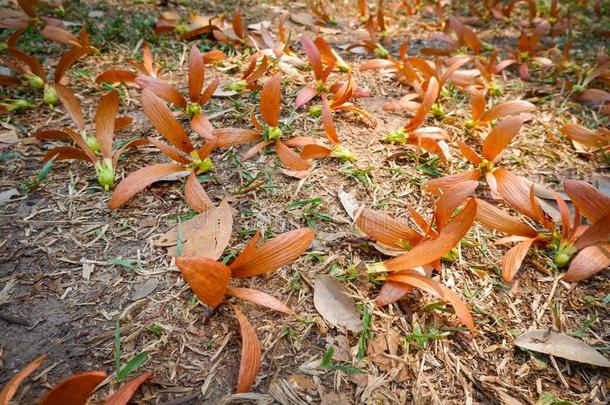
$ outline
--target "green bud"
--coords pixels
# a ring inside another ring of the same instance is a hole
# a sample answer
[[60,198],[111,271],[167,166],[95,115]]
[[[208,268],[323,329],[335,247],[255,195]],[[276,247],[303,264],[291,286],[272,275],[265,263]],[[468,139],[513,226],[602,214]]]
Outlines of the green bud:
[[489,91],[492,96],[498,97],[502,95],[503,93],[501,88],[496,82],[492,82],[489,87]]
[[564,253],[559,253],[555,255],[555,259],[554,260],[555,264],[559,267],[563,267],[569,262],[570,258],[570,257],[568,254]]
[[389,271],[383,262],[378,262],[376,263],[368,264],[366,265],[367,269],[367,273],[370,274],[385,273]]
[[52,106],[58,102],[58,97],[55,88],[52,84],[51,84],[46,83],[44,87],[43,102],[48,105]]
[[109,191],[112,186],[113,188],[115,181],[115,172],[112,166],[111,162],[103,161],[99,161],[94,164],[96,170],[98,182],[103,187],[105,191]]
[[82,137],[86,143],[89,148],[96,153],[100,153],[100,148],[99,143],[96,137],[94,136],[90,136],[84,133],[83,132]]
[[454,247],[448,252],[441,257],[444,260],[449,262],[453,262],[457,260],[459,256],[457,248]]
[[332,17],[330,17],[327,21],[328,24],[333,25],[337,25],[337,23],[338,23],[336,19]]
[[559,269],[567,265],[570,261],[572,257],[577,251],[576,247],[568,243],[560,243],[560,248],[555,252],[554,262]]
[[319,94],[326,93],[327,93],[330,91],[323,81],[319,80],[316,83],[316,89]]
[[310,117],[317,118],[321,116],[321,106],[317,105],[313,105],[309,108],[308,113],[308,114]]
[[65,10],[63,6],[60,6],[54,9],[54,13],[57,17],[64,18],[65,16]]
[[282,134],[282,131],[277,127],[270,127],[267,131],[267,140],[271,141],[275,141],[281,138]]
[[238,80],[238,81],[231,83],[227,88],[232,91],[236,91],[241,92],[245,90],[247,85],[247,82],[244,80]]
[[482,175],[486,175],[488,173],[492,173],[495,169],[493,162],[486,159],[483,159],[479,165],[479,169]]
[[581,84],[577,84],[573,86],[572,89],[574,93],[580,93],[584,90],[584,86]]
[[207,159],[195,161],[195,163],[197,170],[197,174],[205,173],[211,171],[213,168],[213,163],[210,158],[205,158]]
[[201,106],[197,103],[190,102],[187,106],[186,111],[190,118],[196,115],[201,113]]
[[187,26],[184,24],[179,24],[175,27],[174,31],[179,34],[181,34],[186,32],[189,30]]
[[530,56],[528,52],[527,51],[525,52],[521,52],[519,55],[520,60],[523,62],[527,62],[530,58]]
[[436,103],[432,106],[431,111],[432,115],[437,119],[439,120],[443,120],[445,117],[445,115],[441,105],[438,103]]
[[399,129],[386,135],[385,139],[383,140],[386,142],[403,144],[407,142],[407,138],[408,138],[404,128],[399,128]]
[[383,59],[387,58],[389,54],[389,53],[386,49],[379,45],[375,48],[374,52],[376,55]]
[[495,48],[492,44],[485,42],[483,42],[482,46],[482,50],[490,52],[494,50]]
[[28,73],[24,75],[28,82],[28,85],[34,89],[38,89],[37,90],[41,89],[46,86],[45,85],[44,80],[40,77],[32,73]]
[[9,104],[4,104],[8,111],[22,111],[31,108],[35,107],[34,106],[33,104],[26,100],[18,99],[20,100],[16,100]]
[[355,157],[353,153],[340,145],[336,145],[332,151],[330,155],[332,157],[337,158],[343,161],[354,161]]
[[464,123],[464,127],[466,131],[472,131],[476,126],[473,120],[469,120]]
[[337,66],[340,71],[344,73],[346,73],[350,71],[350,67],[347,64],[343,63],[339,63]]

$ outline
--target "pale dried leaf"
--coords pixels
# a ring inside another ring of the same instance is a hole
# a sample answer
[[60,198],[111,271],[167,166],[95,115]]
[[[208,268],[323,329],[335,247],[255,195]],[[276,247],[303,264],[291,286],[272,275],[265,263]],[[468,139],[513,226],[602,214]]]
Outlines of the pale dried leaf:
[[544,330],[532,330],[524,333],[515,340],[514,344],[521,348],[537,352],[555,356],[578,362],[603,367],[610,367],[610,361],[590,346],[582,341],[573,337],[560,333]]
[[182,251],[182,256],[198,256],[210,258],[214,260],[220,258],[231,237],[233,219],[230,206],[226,200],[223,200],[218,207],[213,207],[184,223],[178,224],[173,228],[155,241],[155,246],[160,247],[167,247],[169,256],[176,256],[177,251],[176,247],[178,231],[179,226],[181,226]]
[[136,301],[146,297],[152,293],[157,287],[159,283],[159,280],[155,278],[150,278],[143,283],[134,285],[134,290],[131,299],[132,301]]
[[347,213],[349,217],[353,220],[355,220],[355,216],[360,204],[356,198],[351,194],[347,192],[340,188],[338,192],[338,197],[343,207]]
[[341,329],[345,328],[355,333],[359,332],[362,328],[362,324],[359,313],[356,309],[354,300],[348,294],[347,290],[337,281],[332,276],[326,275],[321,275],[315,280],[314,295],[314,306],[324,319],[336,327]]

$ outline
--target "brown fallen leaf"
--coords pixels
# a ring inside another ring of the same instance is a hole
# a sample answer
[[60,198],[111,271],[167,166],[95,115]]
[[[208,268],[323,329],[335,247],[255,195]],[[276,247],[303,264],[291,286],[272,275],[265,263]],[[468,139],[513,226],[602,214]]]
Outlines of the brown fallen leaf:
[[[359,214],[359,212],[362,206],[358,200],[351,194],[341,189],[338,192],[338,197],[344,209],[350,218],[354,221]],[[370,243],[381,253],[388,256],[398,256],[405,253],[405,250],[391,248],[378,243]],[[356,235],[360,237],[367,236],[355,224],[352,229]]]
[[[182,246],[182,256],[195,256],[206,257],[215,260],[220,258],[231,237],[233,220],[230,206],[225,199],[216,207],[210,208],[197,216],[186,222],[181,224]],[[160,247],[167,247],[169,256],[176,256],[177,252],[177,238],[179,223],[176,226],[155,241],[155,246]]]
[[8,405],[21,383],[31,374],[36,370],[47,357],[46,354],[37,358],[16,374],[7,382],[0,392],[0,405]]
[[346,289],[337,281],[332,276],[326,275],[321,275],[316,279],[314,289],[314,305],[316,309],[322,316],[327,321],[338,328],[345,328],[352,332],[356,333],[360,332],[362,328],[362,324],[359,313],[356,309],[354,301],[348,294]]
[[310,27],[315,25],[314,20],[311,14],[305,13],[292,13],[290,16],[290,20],[295,23],[301,25]]
[[4,132],[0,135],[0,149],[4,149],[10,147],[15,144],[19,142],[19,138],[15,130],[12,130]]
[[93,371],[71,376],[63,380],[52,388],[43,398],[39,403],[41,405],[70,405],[85,404],[87,400],[92,394],[100,383],[107,377],[106,373],[102,371]]
[[288,381],[296,387],[302,389],[306,389],[313,390],[317,388],[318,386],[311,378],[305,375],[301,374],[293,374],[289,376]]
[[610,361],[593,348],[582,341],[570,336],[560,333],[544,330],[532,330],[524,333],[515,340],[514,344],[521,348],[555,356],[582,363],[603,367],[610,367]]
[[125,405],[130,401],[132,397],[141,385],[148,379],[152,376],[153,373],[147,372],[137,377],[121,386],[112,396],[108,397],[104,403],[104,405]]

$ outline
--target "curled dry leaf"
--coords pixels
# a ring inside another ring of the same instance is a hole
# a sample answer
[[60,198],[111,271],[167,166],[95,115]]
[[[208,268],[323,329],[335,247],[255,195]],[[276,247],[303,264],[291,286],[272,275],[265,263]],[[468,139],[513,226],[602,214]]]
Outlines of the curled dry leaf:
[[430,263],[440,258],[446,253],[450,251],[465,235],[471,228],[476,212],[476,201],[472,198],[467,202],[462,211],[450,220],[439,234],[437,238],[427,240],[417,245],[406,253],[402,255],[384,263],[385,268],[390,272],[411,269]]
[[121,388],[115,392],[112,396],[108,397],[104,403],[104,405],[127,405],[127,404],[138,389],[144,382],[152,376],[152,373],[148,372],[133,379],[121,386]]
[[21,383],[31,374],[36,370],[47,357],[46,354],[39,357],[30,363],[9,380],[0,392],[0,405],[8,405]]
[[157,164],[139,169],[132,173],[118,184],[108,204],[109,208],[115,209],[123,205],[138,193],[155,182],[160,181],[167,178],[171,175],[185,172],[184,167],[173,164]]
[[202,257],[176,257],[176,265],[180,270],[184,278],[199,300],[212,307],[216,307],[222,302],[225,296],[231,276],[231,271],[227,266],[213,259]]
[[237,393],[242,393],[250,391],[260,367],[261,357],[261,352],[260,343],[257,337],[255,330],[246,317],[242,313],[237,306],[233,306],[239,324],[242,341],[241,357],[237,385],[236,389]]
[[570,336],[552,331],[544,330],[532,330],[524,333],[515,340],[514,344],[521,348],[555,356],[578,362],[601,367],[610,367],[610,361],[593,348],[582,341]]
[[610,266],[610,243],[600,244],[589,246],[579,251],[572,261],[564,278],[567,281],[576,282],[584,280]]
[[425,291],[446,301],[452,305],[455,311],[456,316],[466,325],[472,334],[476,333],[473,319],[469,309],[459,296],[440,282],[425,276],[418,275],[412,272],[404,272],[388,276],[387,280],[401,283],[410,286],[418,288]]
[[247,288],[238,288],[230,287],[226,290],[226,294],[249,301],[256,304],[287,314],[292,314],[292,311],[283,303],[267,293],[255,289]]
[[[342,189],[341,188],[337,194],[343,208],[349,217],[354,221],[356,221],[360,207],[360,202],[351,194]],[[376,242],[371,244],[380,252],[387,256],[397,256],[402,254],[406,251],[403,249],[395,249]],[[366,233],[358,227],[358,223],[354,223],[353,231],[359,236],[366,236]]]
[[199,182],[194,172],[191,172],[184,189],[184,196],[189,206],[194,210],[201,213],[214,205]]
[[356,309],[354,300],[348,294],[347,290],[337,281],[332,276],[326,275],[321,275],[316,279],[314,289],[314,306],[324,319],[339,329],[345,328],[352,332],[357,333],[363,328],[359,313]]
[[168,247],[168,254],[175,257],[177,253],[177,248],[176,250],[178,230],[181,226],[182,252],[182,256],[195,256],[206,257],[215,260],[221,257],[231,237],[233,220],[230,206],[226,200],[223,200],[218,207],[212,207],[195,217],[184,223],[177,225],[154,242],[156,246],[163,247]]
[[256,235],[240,255],[229,266],[232,272],[232,277],[239,278],[250,277],[267,273],[275,270],[291,262],[300,256],[309,246],[314,238],[314,232],[308,228],[300,228],[282,234],[266,242],[260,246],[256,247],[256,244],[260,235]]
[[52,390],[48,392],[40,402],[39,405],[80,405],[85,404],[87,400],[92,394],[95,389],[107,376],[106,372],[98,371],[92,371],[68,377],[55,386]]

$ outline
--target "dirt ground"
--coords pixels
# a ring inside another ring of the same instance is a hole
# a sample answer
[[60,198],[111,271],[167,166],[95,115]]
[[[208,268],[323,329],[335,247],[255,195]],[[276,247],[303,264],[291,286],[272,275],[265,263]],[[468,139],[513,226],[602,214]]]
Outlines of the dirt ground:
[[[240,355],[239,328],[232,312],[225,305],[212,315],[205,305],[199,304],[164,249],[156,247],[152,240],[194,214],[183,201],[181,182],[157,183],[116,211],[107,209],[109,195],[98,187],[93,168],[79,162],[57,162],[39,187],[28,187],[42,169],[41,159],[49,145],[32,138],[37,130],[70,126],[72,122],[60,105],[0,117],[3,136],[0,145],[0,192],[15,189],[18,194],[0,206],[0,386],[31,360],[47,352],[50,358],[18,392],[16,403],[32,403],[48,388],[68,375],[87,370],[115,371],[115,324],[120,324],[122,365],[144,350],[149,358],[138,370],[154,373],[134,398],[135,403],[159,404],[276,403],[508,403],[534,404],[545,392],[560,400],[586,404],[609,403],[608,371],[517,349],[512,343],[517,335],[533,327],[580,334],[581,339],[606,354],[610,346],[610,282],[607,270],[580,284],[567,283],[551,271],[549,258],[536,252],[529,255],[513,286],[502,283],[500,269],[504,248],[491,244],[498,237],[476,224],[461,245],[457,261],[444,263],[440,278],[469,304],[479,333],[473,337],[443,305],[426,293],[415,291],[399,303],[382,308],[372,306],[380,283],[370,281],[363,264],[386,258],[353,234],[351,221],[336,195],[343,188],[365,205],[399,217],[407,216],[406,203],[429,215],[432,199],[423,189],[429,179],[469,167],[450,142],[453,157],[446,166],[424,153],[417,162],[414,150],[380,142],[385,135],[406,122],[409,116],[381,110],[382,103],[410,92],[382,73],[358,71],[359,64],[373,56],[339,51],[354,69],[358,84],[372,95],[355,102],[375,117],[375,127],[347,113],[336,117],[341,142],[359,158],[352,166],[328,159],[317,161],[311,174],[300,181],[283,175],[274,153],[244,162],[239,157],[249,146],[218,150],[212,155],[215,166],[204,187],[215,202],[227,197],[234,215],[233,236],[225,255],[240,252],[256,228],[270,235],[309,225],[315,226],[316,238],[308,253],[267,277],[258,277],[232,283],[267,291],[291,307],[298,317],[283,316],[250,304],[240,304],[263,344],[262,367],[251,394],[234,394]],[[576,153],[573,144],[558,132],[560,125],[574,118],[590,127],[608,126],[608,119],[569,99],[559,83],[566,78],[535,69],[530,82],[522,82],[511,67],[499,81],[504,92],[492,102],[526,98],[538,107],[504,156],[505,165],[532,180],[556,189],[564,178],[588,180],[609,170],[606,162],[596,151]],[[141,37],[150,42],[167,80],[185,89],[187,52],[192,44],[167,36],[156,39],[150,30],[160,9],[151,2],[102,2],[91,4],[68,1],[65,20],[87,23],[94,45],[102,51],[78,63],[70,76],[86,117],[91,117],[104,90],[94,78],[108,67],[119,66],[138,55]],[[349,289],[359,308],[374,307],[366,357],[352,364],[359,336],[333,328],[314,310],[312,285],[319,274],[333,273]],[[304,4],[289,2],[198,2],[168,6],[185,17],[190,9],[204,15],[233,12],[238,6],[250,23],[269,19],[274,31],[282,10],[305,11]],[[428,38],[437,30],[435,16],[424,12],[414,16],[391,18],[391,53],[396,54],[401,41],[408,40],[410,55],[433,43]],[[255,93],[212,100],[205,108],[216,128],[227,126],[249,127],[248,114],[259,98]],[[294,106],[294,95],[311,77],[305,72],[302,79],[284,82],[281,119],[293,129],[289,135],[323,135],[319,122]],[[608,20],[589,22],[585,13],[574,13],[575,63],[590,65],[598,51],[604,50],[604,39],[596,34]],[[158,135],[139,108],[139,88],[121,86],[121,114],[134,117],[134,124],[118,133],[119,140]],[[463,139],[463,122],[470,116],[469,100],[461,90],[443,100],[446,118],[441,122],[429,117],[428,124],[444,127],[453,139]],[[338,50],[352,38],[356,4],[339,2],[330,8],[339,22],[323,35]],[[492,20],[484,23],[471,21],[483,39],[495,45],[514,44],[520,31],[513,25]],[[230,59],[206,67],[206,83],[216,76],[226,85],[235,79],[229,72],[243,69],[246,56],[225,48]],[[123,158],[120,173],[124,175],[146,164],[167,161],[151,146]],[[64,46],[49,43],[33,32],[24,43],[51,67]],[[358,366],[362,374],[322,368],[318,364],[330,345],[336,347],[333,362]],[[289,202],[320,198],[318,206],[289,209]],[[306,31],[312,38],[316,32],[289,22],[294,38]],[[197,41],[203,51],[219,47],[208,38]],[[256,178],[261,185],[248,193],[237,192]],[[99,400],[114,388],[112,380],[95,394]],[[458,15],[469,16],[463,5],[452,6]],[[0,90],[14,98],[14,90]],[[408,152],[399,158],[391,157],[401,151]],[[418,346],[416,336],[427,342]],[[479,196],[489,197],[481,187]]]

